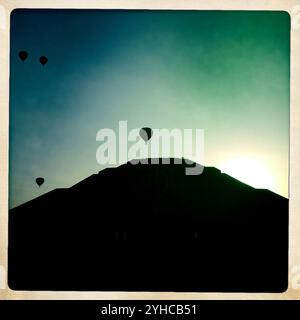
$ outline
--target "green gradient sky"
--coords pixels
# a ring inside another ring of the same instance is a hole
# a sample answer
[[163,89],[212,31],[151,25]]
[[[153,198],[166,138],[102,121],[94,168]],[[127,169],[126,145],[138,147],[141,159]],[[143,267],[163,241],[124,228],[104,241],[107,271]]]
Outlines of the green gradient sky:
[[[95,141],[96,132],[102,128],[117,128],[119,120],[128,120],[130,128],[146,126],[154,128],[203,128],[205,132],[205,164],[221,168],[224,161],[241,157],[262,161],[271,173],[275,182],[273,190],[287,197],[289,126],[289,43],[290,22],[288,14],[283,12],[229,12],[213,11],[191,12],[145,11],[17,10],[12,13],[11,28],[10,130],[10,206],[12,207],[57,187],[67,187],[102,169],[96,162],[95,154],[100,142]],[[38,176],[45,176],[46,182],[40,190],[33,181]],[[30,57],[23,63],[18,59],[19,50],[27,50]],[[38,61],[39,55],[48,55],[49,63],[43,68]]]

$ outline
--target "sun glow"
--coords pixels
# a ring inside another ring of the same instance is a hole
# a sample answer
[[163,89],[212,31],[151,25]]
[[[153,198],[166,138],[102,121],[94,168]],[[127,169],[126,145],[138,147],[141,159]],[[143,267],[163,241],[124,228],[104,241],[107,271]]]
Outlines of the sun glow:
[[267,164],[262,160],[257,159],[253,158],[244,157],[235,158],[229,159],[224,162],[220,164],[219,169],[220,168],[222,172],[226,173],[239,180],[247,184],[256,188],[267,189],[271,190],[276,192],[276,183],[273,175]]

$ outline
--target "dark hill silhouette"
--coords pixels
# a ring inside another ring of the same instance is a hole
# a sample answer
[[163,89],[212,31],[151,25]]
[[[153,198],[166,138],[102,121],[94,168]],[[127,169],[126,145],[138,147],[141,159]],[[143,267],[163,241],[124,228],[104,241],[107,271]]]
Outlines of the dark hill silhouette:
[[171,164],[133,165],[128,163],[115,168],[106,169],[89,177],[68,189],[56,189],[9,211],[9,286],[16,290],[51,290],[172,291],[281,292],[287,288],[288,262],[288,200],[267,190],[256,189],[240,182],[212,167],[205,167],[203,173],[197,176],[185,176],[186,165],[174,164],[172,159]]

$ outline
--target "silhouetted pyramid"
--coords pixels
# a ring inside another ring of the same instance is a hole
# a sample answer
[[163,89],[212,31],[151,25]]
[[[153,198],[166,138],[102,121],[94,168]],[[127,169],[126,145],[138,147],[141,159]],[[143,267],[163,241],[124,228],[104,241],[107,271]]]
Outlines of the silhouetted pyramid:
[[189,176],[185,175],[186,164],[174,164],[174,158],[169,165],[164,165],[160,164],[125,164],[115,168],[109,168],[91,176],[68,189],[57,189],[11,210],[9,217],[9,285],[14,289],[31,290],[86,290],[165,291],[212,291],[277,292],[285,290],[287,286],[288,248],[288,200],[272,192],[253,188],[211,167],[205,167],[201,175]]

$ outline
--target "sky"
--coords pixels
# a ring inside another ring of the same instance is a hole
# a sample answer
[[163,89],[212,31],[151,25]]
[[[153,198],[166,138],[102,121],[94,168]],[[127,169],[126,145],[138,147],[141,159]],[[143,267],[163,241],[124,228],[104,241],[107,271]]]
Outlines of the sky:
[[[18,10],[13,11],[11,19],[10,76],[10,149],[9,206],[13,207],[56,188],[69,187],[90,175],[104,168],[96,162],[96,153],[99,143],[95,137],[99,129],[106,128],[118,129],[119,120],[127,120],[130,128],[150,127],[155,128],[204,129],[204,165],[213,166],[255,187],[267,188],[288,198],[289,116],[289,91],[290,21],[288,13],[277,11],[143,11],[109,10]],[[23,63],[18,56],[19,50],[25,50],[30,54]],[[45,183],[39,188],[35,183],[35,177],[45,177]],[[48,56],[48,62],[44,67],[38,62],[41,55]]]

